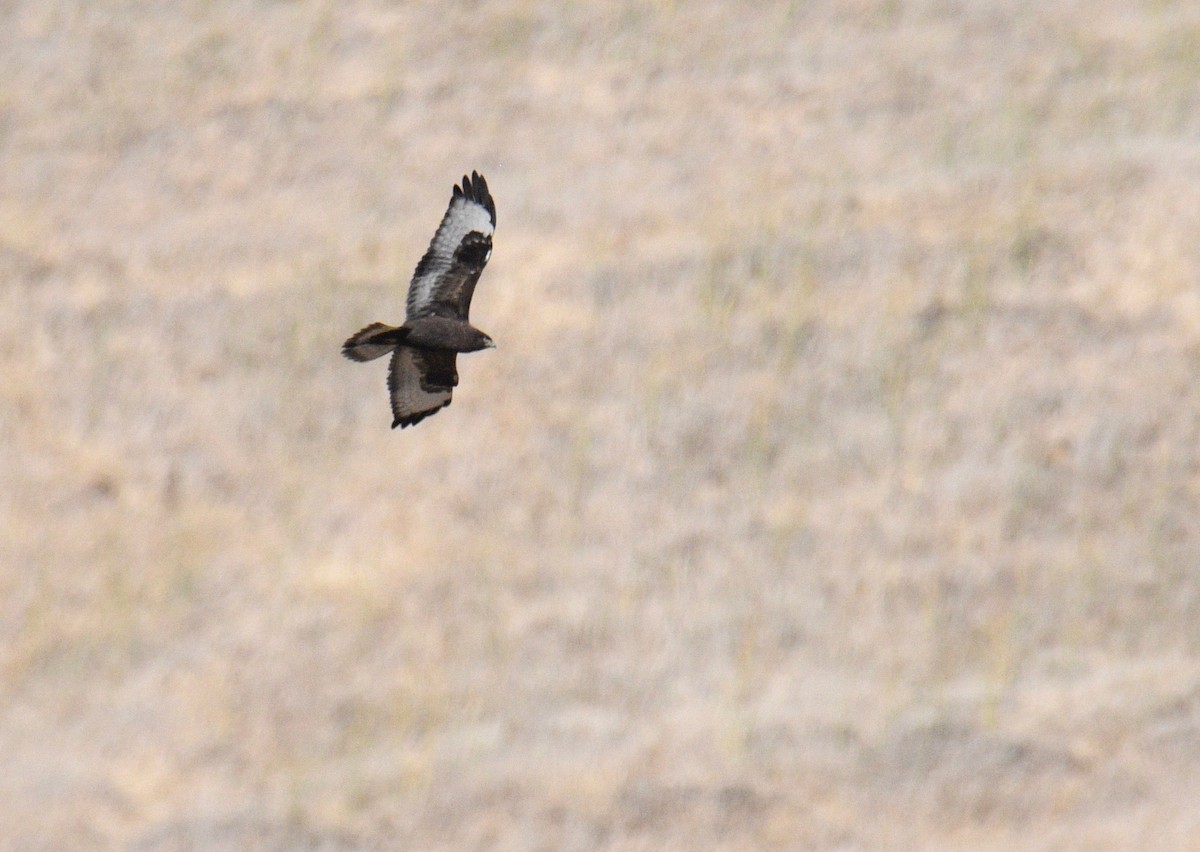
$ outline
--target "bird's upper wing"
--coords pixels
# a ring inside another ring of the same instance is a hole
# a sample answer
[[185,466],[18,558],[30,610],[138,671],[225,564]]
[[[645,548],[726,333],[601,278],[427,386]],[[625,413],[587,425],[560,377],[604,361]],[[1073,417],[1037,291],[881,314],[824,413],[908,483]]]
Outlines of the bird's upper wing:
[[495,204],[483,176],[473,171],[470,177],[464,176],[461,187],[455,185],[449,206],[427,251],[416,268],[407,297],[407,314],[409,318],[431,315],[440,315],[467,320],[474,288],[491,254],[492,237],[496,220]]
[[412,426],[450,404],[453,386],[457,386],[456,353],[452,351],[428,350],[399,345],[392,355],[388,377],[391,406],[394,417],[392,428]]

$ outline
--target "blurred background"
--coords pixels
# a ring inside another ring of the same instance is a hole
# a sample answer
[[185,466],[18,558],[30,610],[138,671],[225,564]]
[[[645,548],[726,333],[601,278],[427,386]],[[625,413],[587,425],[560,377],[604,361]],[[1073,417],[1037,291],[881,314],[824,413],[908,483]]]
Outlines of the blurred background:
[[[1192,2],[915,0],[402,3],[301,0],[78,2],[0,1],[0,848],[317,849],[1194,848],[1200,828],[1200,151],[1200,6]],[[370,320],[399,321],[409,278],[464,171],[486,174],[499,207],[495,251],[471,311],[499,348],[462,357],[454,405],[413,429],[391,431],[383,365],[344,362],[340,342]]]

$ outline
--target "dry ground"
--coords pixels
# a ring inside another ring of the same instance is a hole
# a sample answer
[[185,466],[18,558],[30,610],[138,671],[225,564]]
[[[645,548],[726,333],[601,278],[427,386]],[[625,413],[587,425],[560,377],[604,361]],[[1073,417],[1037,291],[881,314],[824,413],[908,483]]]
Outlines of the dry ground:
[[[1200,9],[1195,2],[929,0],[411,3],[6,0],[0,6],[0,841],[2,849],[1169,849],[1200,848]],[[413,430],[390,432],[382,364],[352,365],[337,355],[342,338],[370,320],[399,318],[406,284],[459,175],[475,167],[487,174],[500,207],[496,249],[472,311],[500,348],[463,358],[455,405]]]

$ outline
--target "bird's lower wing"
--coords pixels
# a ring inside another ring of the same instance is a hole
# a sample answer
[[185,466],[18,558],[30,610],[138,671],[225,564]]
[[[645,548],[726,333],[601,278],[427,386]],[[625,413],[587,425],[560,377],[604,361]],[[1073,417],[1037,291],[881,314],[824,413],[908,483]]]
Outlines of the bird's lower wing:
[[389,369],[388,384],[394,421],[391,428],[413,426],[451,403],[452,390],[458,381],[456,369],[456,353],[421,349],[400,345],[393,353]]

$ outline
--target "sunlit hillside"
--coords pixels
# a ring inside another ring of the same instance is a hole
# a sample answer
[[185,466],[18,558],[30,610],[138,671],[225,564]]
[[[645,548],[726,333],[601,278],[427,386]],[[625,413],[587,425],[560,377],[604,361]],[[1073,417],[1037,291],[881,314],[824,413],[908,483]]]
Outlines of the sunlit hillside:
[[[915,0],[397,3],[300,0],[73,2],[0,2],[0,849],[504,849],[1192,849],[1200,836],[1200,8],[1195,2]],[[338,356],[343,339],[372,320],[400,321],[408,280],[462,174],[484,172],[499,206],[494,252],[470,312],[498,348],[461,357],[453,405],[412,429],[391,431],[383,362],[352,364]]]

